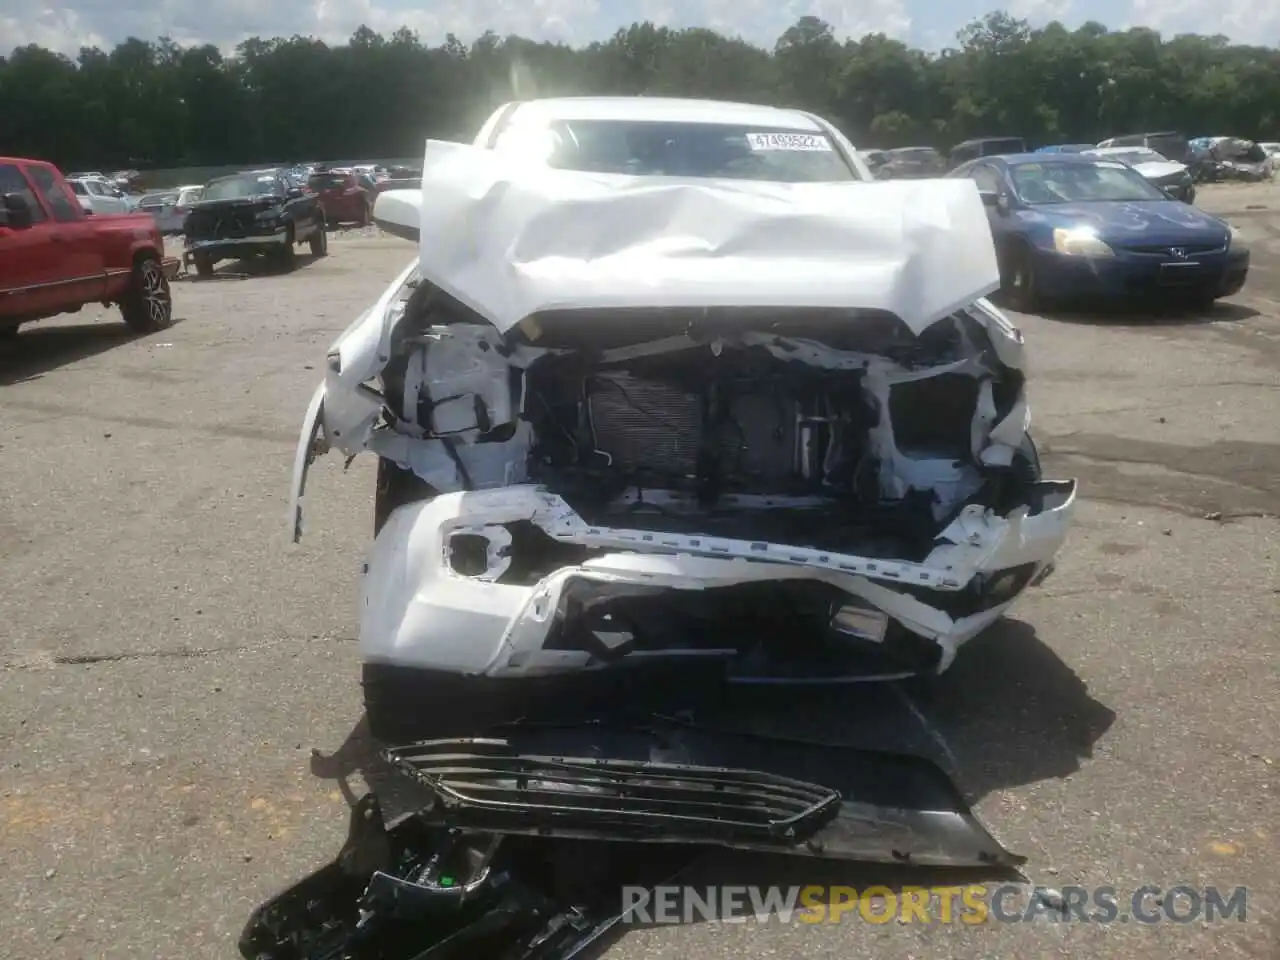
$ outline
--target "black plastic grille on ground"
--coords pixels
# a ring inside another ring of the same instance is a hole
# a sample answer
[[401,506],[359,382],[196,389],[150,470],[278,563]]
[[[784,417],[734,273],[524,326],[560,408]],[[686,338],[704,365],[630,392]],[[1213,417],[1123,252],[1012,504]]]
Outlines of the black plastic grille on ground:
[[495,819],[510,820],[511,824],[564,822],[583,827],[605,823],[647,830],[668,829],[719,838],[732,836],[789,843],[801,841],[831,820],[839,810],[841,793],[820,785],[757,771],[616,759],[515,754],[506,740],[497,739],[448,739],[423,742],[387,749],[384,756],[393,766],[427,786],[446,808],[463,816],[475,812],[492,825]]

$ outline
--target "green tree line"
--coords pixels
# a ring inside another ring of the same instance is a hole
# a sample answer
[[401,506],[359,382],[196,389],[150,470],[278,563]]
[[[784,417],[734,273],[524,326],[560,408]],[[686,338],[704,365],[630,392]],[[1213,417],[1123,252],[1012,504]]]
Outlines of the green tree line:
[[1035,143],[1095,141],[1118,133],[1177,128],[1190,136],[1224,134],[1280,140],[1280,50],[1231,44],[1222,36],[1181,35],[1167,40],[1150,29],[1110,31],[1095,22],[1070,30],[1056,22],[1039,29],[998,11],[963,28],[952,48],[929,54],[878,33],[841,42],[823,20],[805,16],[784,32],[770,51],[705,29],[672,30],[645,22],[620,29],[611,39],[579,48],[487,33],[468,46],[453,36],[433,47],[405,28],[386,38],[363,26],[341,47],[301,37],[245,40],[229,58],[212,45],[183,47],[165,38],[152,42],[131,37],[110,52],[86,47],[73,59],[33,45],[0,59],[0,152],[50,159],[66,167],[168,167],[325,158],[416,155],[425,137],[469,138],[492,108],[511,99],[570,94],[678,95],[772,103],[812,109],[832,119],[860,146],[948,145],[972,136],[1020,135]]

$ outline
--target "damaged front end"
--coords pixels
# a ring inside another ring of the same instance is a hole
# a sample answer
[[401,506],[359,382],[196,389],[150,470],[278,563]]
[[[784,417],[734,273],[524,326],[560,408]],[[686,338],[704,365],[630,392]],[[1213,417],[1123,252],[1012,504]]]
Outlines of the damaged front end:
[[[425,166],[432,188],[410,203],[396,190],[380,197],[378,212],[421,238],[420,257],[335,344],[299,449],[296,489],[318,451],[373,452],[382,459],[378,529],[364,580],[361,637],[367,703],[375,733],[429,735],[444,721],[414,708],[422,700],[457,703],[457,729],[524,716],[534,703],[579,703],[597,691],[733,684],[832,683],[945,671],[962,644],[999,618],[1021,591],[1048,574],[1073,512],[1076,483],[1045,481],[1029,435],[1021,334],[982,296],[1000,282],[984,210],[968,181],[906,181],[869,184],[666,185],[557,171],[513,174],[485,152],[452,146]],[[300,498],[290,521],[300,535]]]
[[398,790],[382,783],[390,804],[369,793],[353,806],[348,841],[335,861],[256,910],[241,936],[240,951],[247,960],[435,960],[479,955],[514,960],[570,960],[622,933],[655,885],[680,883],[681,875],[717,846],[819,860],[979,868],[985,877],[1008,876],[1025,860],[1005,850],[974,818],[943,772],[920,758],[715,731],[657,718],[644,727],[519,725],[487,731],[487,736],[416,743],[385,750],[386,777],[401,779]]
[[309,409],[295,464],[291,532],[300,537],[302,496],[310,463],[327,451],[379,457],[375,536],[363,580],[360,636],[367,721],[383,752],[340,858],[254,914],[240,948],[252,960],[421,959],[468,955],[569,960],[627,923],[620,890],[669,882],[711,849],[726,848],[824,860],[1008,871],[1020,863],[977,822],[948,776],[924,758],[716,729],[671,718],[705,715],[716,691],[763,685],[831,684],[945,671],[960,648],[1050,570],[1074,509],[1075,483],[1044,480],[1028,428],[1021,336],[983,297],[1000,283],[984,207],[968,180],[835,184],[686,183],[510,168],[488,151],[428,145],[422,193],[385,192],[374,214],[395,233],[420,239],[419,257],[337,341]]

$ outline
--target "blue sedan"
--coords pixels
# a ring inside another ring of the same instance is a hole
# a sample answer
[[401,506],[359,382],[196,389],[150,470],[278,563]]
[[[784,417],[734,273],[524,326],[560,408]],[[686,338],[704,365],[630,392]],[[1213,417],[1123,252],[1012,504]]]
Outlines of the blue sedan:
[[1125,163],[1075,154],[1040,154],[989,156],[964,165],[947,175],[974,179],[986,203],[1001,272],[1002,291],[1013,310],[1030,311],[1043,301],[1091,295],[1112,299],[1163,296],[1200,308],[1239,291],[1246,281],[1250,254],[1229,224],[1163,192]]

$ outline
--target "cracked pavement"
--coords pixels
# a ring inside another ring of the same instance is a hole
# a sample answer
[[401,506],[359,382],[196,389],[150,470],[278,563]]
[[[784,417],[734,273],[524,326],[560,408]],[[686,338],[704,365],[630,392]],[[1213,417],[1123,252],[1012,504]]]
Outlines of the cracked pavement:
[[[372,462],[321,460],[309,480],[308,533],[299,547],[288,545],[286,499],[298,427],[329,343],[413,255],[402,241],[366,237],[337,239],[327,260],[303,263],[294,275],[175,284],[177,325],[161,334],[134,337],[111,311],[94,309],[32,326],[0,363],[0,834],[8,909],[0,914],[0,954],[17,957],[198,960],[235,956],[234,939],[254,905],[334,856],[346,829],[345,744],[360,718],[355,596],[372,517]],[[1078,925],[701,924],[630,931],[608,955],[618,958],[786,956],[908,958],[1066,957],[1076,952],[1114,958],[1279,956],[1277,614],[1280,600],[1280,205],[1275,187],[1205,189],[1201,205],[1229,211],[1255,247],[1246,291],[1207,314],[1173,317],[1017,316],[1029,339],[1033,420],[1049,475],[1079,477],[1084,501],[1056,574],[966,650],[937,684],[857,689],[842,697],[808,698],[780,722],[796,731],[871,744],[913,745],[946,765],[1006,846],[1029,857],[1028,877],[1049,885],[1249,886],[1249,919],[1243,924]],[[725,856],[707,865],[701,883],[912,883],[936,879],[867,867],[819,877]],[[327,763],[310,757],[313,746],[339,755]]]

